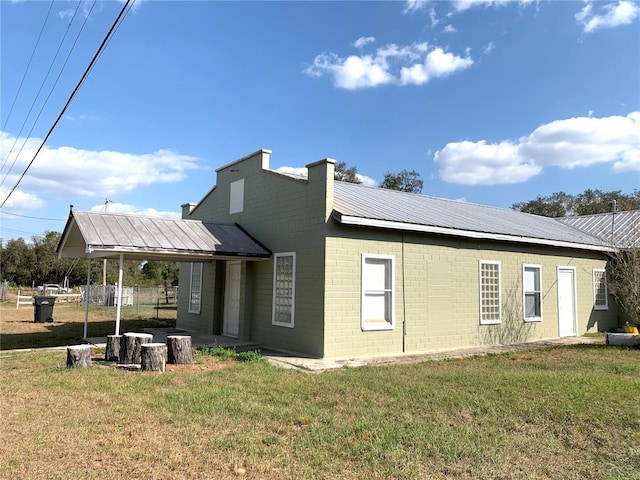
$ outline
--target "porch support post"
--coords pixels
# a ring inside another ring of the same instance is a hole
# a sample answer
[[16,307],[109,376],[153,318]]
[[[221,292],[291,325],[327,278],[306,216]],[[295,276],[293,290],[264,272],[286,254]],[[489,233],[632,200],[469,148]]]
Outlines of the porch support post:
[[90,288],[90,284],[91,262],[91,258],[89,258],[87,265],[87,280],[85,298],[85,311],[84,326],[84,330],[83,339],[87,340],[88,332],[88,318],[89,310]]
[[119,265],[119,273],[117,293],[117,305],[116,322],[115,335],[120,335],[120,319],[121,315],[122,295],[123,267],[124,269],[124,258],[123,254],[120,254]]

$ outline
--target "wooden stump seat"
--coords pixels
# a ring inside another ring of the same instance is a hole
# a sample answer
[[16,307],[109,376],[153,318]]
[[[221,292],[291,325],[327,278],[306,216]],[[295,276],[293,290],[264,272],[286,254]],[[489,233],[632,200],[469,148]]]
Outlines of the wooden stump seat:
[[143,371],[164,372],[166,367],[167,351],[167,346],[163,343],[146,343],[141,345],[141,366]]
[[67,368],[81,368],[88,367],[92,365],[91,354],[91,345],[76,345],[72,346],[67,346],[67,357],[66,364]]
[[191,340],[190,336],[171,335],[167,337],[168,363],[173,364],[193,364],[194,362]]

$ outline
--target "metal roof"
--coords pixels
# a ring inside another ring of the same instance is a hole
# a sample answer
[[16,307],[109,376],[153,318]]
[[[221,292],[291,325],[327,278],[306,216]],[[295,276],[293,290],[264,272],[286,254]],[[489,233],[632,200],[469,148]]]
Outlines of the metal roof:
[[203,222],[198,220],[171,219],[119,214],[82,211],[71,211],[58,248],[59,257],[117,258],[121,253],[128,259],[160,259],[170,261],[211,261],[217,258],[230,258],[263,259],[271,257],[271,252],[252,237],[237,224]]
[[640,210],[635,210],[612,213],[608,213],[560,218],[556,220],[600,238],[608,244],[612,244],[618,247],[625,248],[632,247],[640,247]]
[[344,224],[359,225],[451,235],[473,238],[561,246],[594,250],[608,250],[607,246],[599,238],[550,218],[533,215],[511,210],[428,196],[342,182],[334,182],[334,218]]

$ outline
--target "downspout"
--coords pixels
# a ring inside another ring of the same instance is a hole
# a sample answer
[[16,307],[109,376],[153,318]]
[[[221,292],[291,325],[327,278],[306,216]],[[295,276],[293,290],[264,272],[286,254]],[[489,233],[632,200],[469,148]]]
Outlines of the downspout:
[[406,320],[406,294],[405,263],[405,234],[406,233],[402,232],[402,285],[403,307],[403,311],[402,334],[402,352],[406,354],[406,335],[407,331]]

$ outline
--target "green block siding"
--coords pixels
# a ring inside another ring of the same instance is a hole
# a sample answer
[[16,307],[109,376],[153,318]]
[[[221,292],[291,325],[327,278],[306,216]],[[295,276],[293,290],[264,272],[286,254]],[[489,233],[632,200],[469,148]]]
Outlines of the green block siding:
[[188,313],[190,293],[190,279],[191,263],[180,263],[179,285],[182,287],[178,289],[178,309],[177,314],[176,327],[188,331],[212,334],[220,333],[215,328],[216,307],[212,293],[215,291],[216,281],[216,267],[218,262],[204,264],[202,279],[202,301],[200,314]]
[[[326,199],[328,186],[325,179],[328,175],[333,176],[333,166],[319,165],[310,169],[309,181],[290,178],[262,169],[265,164],[263,154],[258,154],[241,160],[218,171],[216,186],[192,212],[189,218],[220,222],[238,223],[254,237],[275,253],[296,252],[296,280],[294,328],[272,325],[273,275],[274,260],[251,262],[243,271],[247,281],[242,290],[244,300],[242,304],[239,337],[275,348],[319,357],[323,356],[324,314],[323,292],[324,286],[324,259],[326,226],[328,211]],[[230,182],[244,178],[244,203],[242,212],[229,214]],[[213,308],[202,313],[206,315],[213,313]],[[185,317],[184,323],[190,325],[189,318]],[[208,295],[213,296],[207,286]]]
[[[617,323],[615,310],[593,311],[592,268],[603,268],[607,261],[598,253],[545,247],[521,246],[495,242],[459,240],[439,236],[405,233],[403,249],[403,233],[354,228],[333,224],[327,242],[325,318],[325,357],[345,357],[378,354],[395,354],[403,352],[402,329],[405,321],[404,351],[410,353],[491,344],[505,344],[558,337],[557,266],[576,267],[578,334],[609,328]],[[393,331],[363,332],[360,327],[361,287],[361,257],[363,253],[395,255],[395,303],[396,325]],[[479,287],[478,272],[480,260],[501,261],[502,325],[479,325]],[[540,265],[542,269],[542,284],[543,322],[523,322],[522,269],[524,263]]]

